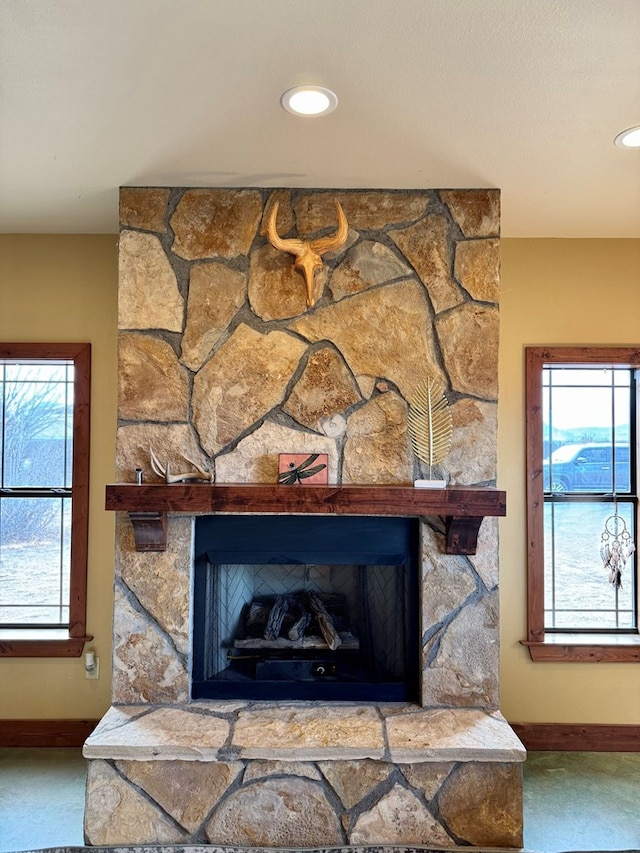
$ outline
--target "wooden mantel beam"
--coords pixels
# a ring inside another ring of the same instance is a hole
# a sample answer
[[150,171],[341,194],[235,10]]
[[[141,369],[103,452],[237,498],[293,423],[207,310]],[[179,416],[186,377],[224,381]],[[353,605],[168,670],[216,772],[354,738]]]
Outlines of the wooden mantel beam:
[[408,486],[359,485],[307,486],[303,485],[289,486],[266,484],[225,484],[219,485],[183,483],[177,484],[113,484],[106,487],[106,510],[128,512],[133,525],[137,551],[166,550],[166,513],[201,515],[220,513],[241,514],[329,514],[415,517],[424,516],[440,516],[444,518],[446,531],[446,554],[475,554],[480,525],[484,516],[506,516],[506,493],[493,488],[465,486],[451,486],[444,489],[422,489]]

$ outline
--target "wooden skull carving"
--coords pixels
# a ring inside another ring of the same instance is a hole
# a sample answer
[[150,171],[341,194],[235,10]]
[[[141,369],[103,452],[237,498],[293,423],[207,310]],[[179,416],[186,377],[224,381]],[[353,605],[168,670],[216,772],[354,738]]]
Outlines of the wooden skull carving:
[[307,294],[307,306],[311,307],[315,304],[314,289],[315,272],[323,267],[321,257],[324,253],[337,250],[343,246],[348,236],[348,222],[340,204],[336,199],[335,204],[338,217],[338,228],[333,236],[309,240],[296,238],[284,239],[280,238],[276,229],[276,220],[279,204],[275,202],[267,220],[266,231],[268,239],[272,246],[278,250],[287,252],[295,256],[294,268],[302,272],[305,281]]

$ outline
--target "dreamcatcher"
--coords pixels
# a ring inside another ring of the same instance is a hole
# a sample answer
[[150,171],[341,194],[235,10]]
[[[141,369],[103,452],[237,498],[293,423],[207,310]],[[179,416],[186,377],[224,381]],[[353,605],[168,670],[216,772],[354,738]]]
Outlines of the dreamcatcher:
[[603,563],[604,569],[609,571],[609,582],[617,589],[622,588],[622,572],[629,558],[635,551],[635,545],[632,541],[624,519],[618,515],[617,504],[614,501],[614,514],[606,519],[600,542],[600,553]]

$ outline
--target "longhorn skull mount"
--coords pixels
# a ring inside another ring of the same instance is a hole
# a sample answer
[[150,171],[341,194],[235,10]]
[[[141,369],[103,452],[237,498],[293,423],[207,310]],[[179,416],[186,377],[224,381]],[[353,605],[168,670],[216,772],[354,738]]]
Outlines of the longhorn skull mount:
[[334,200],[338,218],[338,227],[334,235],[312,240],[297,238],[283,239],[279,237],[276,227],[276,221],[279,203],[275,201],[266,223],[266,231],[268,239],[272,246],[278,250],[290,253],[295,257],[294,268],[302,272],[305,282],[307,294],[307,307],[313,307],[316,300],[314,294],[314,279],[316,271],[323,267],[321,256],[328,252],[337,250],[345,244],[348,234],[348,222],[339,201]]

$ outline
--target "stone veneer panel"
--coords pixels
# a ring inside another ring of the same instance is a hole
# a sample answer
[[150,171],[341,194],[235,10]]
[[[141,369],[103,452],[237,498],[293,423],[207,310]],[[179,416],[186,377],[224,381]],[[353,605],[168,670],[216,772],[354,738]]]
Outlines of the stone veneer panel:
[[120,192],[119,206],[120,216],[120,223],[122,227],[137,228],[155,232],[166,233],[166,219],[170,192],[169,188],[121,187]]
[[415,268],[428,292],[436,314],[462,303],[464,297],[451,277],[451,253],[450,226],[446,219],[436,214],[431,214],[409,228],[390,232],[392,238]]
[[408,843],[406,844],[419,844],[431,847],[445,847],[451,844],[451,838],[427,806],[422,803],[416,795],[399,784],[395,784],[391,790],[378,801],[374,807],[358,817],[350,835],[350,842],[356,845],[387,844]]
[[[497,403],[485,402],[464,398],[450,406],[453,428],[451,449],[446,460],[446,467],[453,481],[460,485],[468,485],[492,480],[497,466]],[[483,526],[490,520],[485,519]]]
[[226,190],[188,189],[183,192],[170,221],[174,236],[172,251],[177,255],[187,260],[195,260],[218,257],[228,259],[236,258],[248,252],[259,225],[262,209],[261,193],[254,190]]
[[314,192],[302,191],[297,196],[293,204],[299,232],[303,235],[313,235],[321,229],[330,229],[336,222],[334,199],[340,202],[347,218],[350,228],[363,231],[384,230],[390,226],[411,223],[423,217],[429,205],[433,203],[433,194],[422,192],[410,192],[365,191],[348,192],[334,190],[330,192]]
[[496,708],[499,700],[498,681],[499,651],[498,606],[497,590],[471,598],[468,603],[456,613],[450,623],[442,628],[437,637],[437,645],[430,646],[428,652],[429,658],[422,672],[422,697],[439,705]]
[[409,438],[407,423],[407,405],[401,397],[393,392],[381,393],[368,402],[350,416],[347,423],[346,439],[344,448],[343,483],[356,484],[368,481],[374,477],[381,476],[386,484],[411,484],[413,469],[410,463]]
[[435,322],[443,352],[446,367],[449,373],[452,389],[463,394],[473,394],[489,400],[497,400],[498,382],[497,374],[499,314],[495,308],[466,302],[447,313],[437,317]]
[[[493,190],[401,191],[134,188],[122,190],[120,401],[117,456],[119,480],[132,481],[138,467],[150,481],[149,448],[174,471],[190,470],[190,459],[221,482],[276,482],[278,452],[327,452],[330,482],[379,484],[409,481],[423,473],[407,441],[406,412],[416,386],[428,372],[443,382],[452,405],[454,444],[444,467],[455,484],[485,483],[495,481],[498,324],[499,193]],[[476,556],[445,556],[441,521],[422,520],[421,704],[189,702],[188,608],[193,527],[190,519],[168,516],[168,550],[163,554],[134,553],[128,519],[119,519],[117,536],[113,693],[114,705],[85,746],[89,762],[86,831],[89,844],[227,844],[271,847],[363,844],[520,846],[522,839],[522,746],[498,712],[498,521],[483,522]],[[278,229],[283,236],[321,236],[335,230],[335,197],[342,203],[350,225],[345,247],[324,257],[325,266],[316,281],[317,306],[307,309],[301,275],[292,269],[292,258],[271,248],[265,237],[265,213],[279,200]]]
[[[122,329],[137,329],[121,339],[119,478],[133,478],[133,467],[142,467],[146,478],[155,479],[145,458],[151,438],[175,472],[183,456],[212,472],[224,458],[222,481],[270,480],[275,469],[276,451],[264,446],[253,463],[232,455],[240,443],[271,424],[285,426],[290,415],[303,428],[285,450],[300,450],[321,431],[338,440],[337,482],[407,482],[422,472],[406,442],[406,430],[394,417],[383,437],[376,421],[359,411],[379,394],[397,390],[405,406],[426,372],[443,381],[453,399],[454,444],[446,467],[453,483],[489,482],[495,478],[495,408],[487,408],[478,398],[495,404],[497,392],[497,309],[487,303],[497,302],[499,192],[491,190],[453,191],[374,191],[242,190],[127,188],[122,191],[123,250],[120,302]],[[327,255],[316,285],[325,293],[316,308],[306,309],[301,276],[293,270],[291,257],[272,248],[265,239],[265,216],[274,200],[279,200],[278,226],[281,234],[311,236],[329,233],[335,228],[334,198],[340,199],[349,221],[349,237],[344,249]],[[329,341],[337,362],[321,368],[315,350]],[[159,300],[155,269],[165,269],[170,291]],[[133,420],[148,432],[141,442],[125,441]],[[140,263],[128,260],[127,240],[139,248]],[[127,294],[135,297],[135,307],[127,308]],[[462,287],[453,278],[456,263]],[[182,439],[174,427],[183,425]]]
[[494,303],[498,301],[499,295],[499,240],[474,240],[459,242],[456,247],[454,270],[455,277],[475,300]]
[[362,801],[375,788],[388,779],[393,769],[391,764],[368,759],[351,761],[346,760],[324,761],[318,763],[321,772],[336,792],[345,808],[350,809]]
[[381,243],[363,240],[353,247],[335,270],[331,279],[331,292],[336,301],[366,289],[375,285],[410,276],[412,270],[393,251]]
[[118,402],[120,419],[139,421],[187,421],[189,388],[187,374],[181,367],[172,346],[164,340],[150,335],[120,332],[118,352],[118,364],[120,380]]
[[[172,331],[181,331],[184,312],[184,303],[178,289],[176,276],[158,238],[154,235],[131,231],[125,231],[120,235],[119,248],[119,282],[118,325],[120,329],[166,329]],[[150,301],[145,290],[145,283],[150,280],[154,280],[154,298]]]
[[448,207],[455,221],[461,229],[465,237],[494,237],[499,235],[500,227],[500,194],[498,190],[451,190],[441,192],[440,196]]
[[283,401],[284,390],[291,379],[305,350],[304,345],[294,336],[278,331],[261,334],[242,323],[195,377],[193,400],[194,423],[205,451],[213,456]]
[[366,706],[345,706],[335,703],[327,706],[320,715],[316,706],[297,706],[256,707],[240,712],[234,730],[232,742],[242,756],[250,758],[270,758],[276,753],[282,757],[294,757],[298,760],[315,760],[323,756],[347,758],[382,757],[386,746],[383,741],[381,721],[374,707]]
[[315,431],[322,431],[322,423],[336,414],[340,414],[362,400],[354,378],[339,353],[328,347],[324,347],[311,354],[300,378],[296,384],[282,409],[303,426]]
[[193,265],[190,276],[189,296],[185,331],[182,341],[181,362],[196,372],[202,365],[217,342],[224,334],[233,318],[244,303],[246,292],[246,280],[244,274],[218,263],[202,263]]
[[175,643],[137,602],[134,596],[122,582],[116,580],[114,599],[114,633],[112,695],[115,702],[155,702],[179,703],[189,701],[189,678],[186,658],[177,652]]
[[[264,321],[281,320],[298,316],[305,311],[307,295],[305,281],[301,274],[293,267],[292,258],[289,254],[278,251],[269,244],[252,251],[250,263],[248,298],[252,311]],[[327,279],[326,270],[317,272],[314,281],[314,299],[320,299]]]
[[183,843],[188,840],[188,833],[177,825],[158,805],[153,803],[126,780],[109,763],[102,761],[92,761],[88,765],[86,798],[91,807],[85,810],[84,829],[86,843],[93,845],[146,844],[153,839],[153,843],[167,844]]
[[242,847],[303,847],[340,844],[343,839],[339,817],[318,784],[303,778],[287,777],[266,779],[252,783],[232,793],[217,807],[205,826],[204,831],[208,842],[238,845]]
[[[312,342],[330,340],[342,354],[347,364],[355,375],[361,374],[384,378],[395,383],[408,400],[426,372],[440,380],[444,378],[438,358],[436,342],[423,289],[415,281],[407,280],[362,292],[327,307],[318,309],[289,324],[290,329]],[[373,482],[386,483],[383,477]]]
[[131,478],[131,472],[139,467],[144,473],[145,482],[161,479],[155,473],[149,470],[149,458],[152,449],[162,466],[169,466],[172,473],[194,470],[191,462],[197,464],[201,470],[207,471],[214,467],[214,461],[203,452],[193,428],[188,423],[166,424],[143,422],[123,425],[117,428],[116,476],[119,482],[125,482]]
[[[121,557],[119,564],[119,576],[122,582],[135,597],[139,605],[172,640],[180,654],[186,657],[189,652],[189,599],[184,593],[189,586],[191,570],[190,550],[192,523],[191,518],[172,518],[171,523],[171,539],[165,552],[138,553],[134,550],[132,527],[120,518],[117,523],[117,533]],[[124,628],[121,633],[125,636],[130,632]]]
[[218,457],[216,469],[218,483],[253,483],[276,482],[278,474],[278,453],[292,446],[297,446],[298,452],[313,453],[326,453],[328,457],[328,481],[333,484],[337,482],[338,452],[335,439],[312,433],[305,433],[304,445],[299,447],[300,431],[291,427],[267,421],[265,423],[237,444],[234,450]]
[[[118,771],[135,785],[143,790],[169,814],[172,818],[189,832],[196,832],[208,815],[210,808],[210,802],[219,800],[244,768],[241,762],[197,762],[177,760],[163,763],[163,773],[158,773],[158,764],[154,762],[136,761],[117,761],[116,766]],[[203,791],[207,791],[207,797],[202,796]]]
[[493,845],[500,847],[519,847],[522,843],[522,825],[521,821],[522,803],[521,767],[517,765],[484,765],[474,762],[469,762],[459,766],[448,778],[439,796],[440,814],[449,828],[456,836],[476,846]]

